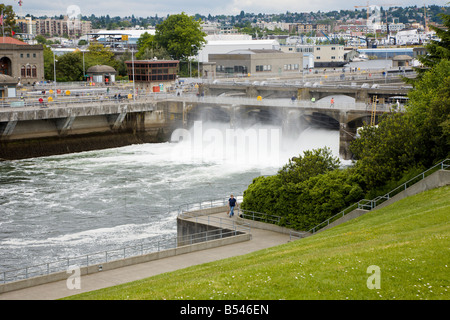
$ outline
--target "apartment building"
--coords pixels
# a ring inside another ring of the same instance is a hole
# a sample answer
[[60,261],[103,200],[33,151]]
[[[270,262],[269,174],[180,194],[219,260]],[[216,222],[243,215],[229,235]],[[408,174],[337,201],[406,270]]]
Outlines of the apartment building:
[[60,36],[67,35],[71,37],[84,35],[92,32],[92,26],[90,21],[83,21],[76,19],[70,19],[65,15],[63,19],[53,19],[55,18],[37,19],[36,22],[36,34],[41,35]]
[[16,17],[15,20],[16,22],[16,26],[18,26],[20,30],[20,33],[27,34],[36,34],[36,21],[32,20],[32,18],[30,17],[26,17],[20,18]]
[[290,24],[289,27],[289,33],[304,34],[319,33],[323,32],[328,34],[331,30],[331,26],[326,24],[310,24],[300,23],[296,23],[294,24]]

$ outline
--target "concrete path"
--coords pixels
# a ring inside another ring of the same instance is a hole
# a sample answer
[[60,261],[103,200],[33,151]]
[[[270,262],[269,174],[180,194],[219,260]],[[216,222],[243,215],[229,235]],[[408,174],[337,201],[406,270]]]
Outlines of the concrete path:
[[[81,293],[121,284],[188,267],[218,260],[230,257],[242,255],[288,242],[289,240],[289,235],[276,232],[251,228],[252,240],[200,251],[193,252],[130,266],[83,276],[81,278],[81,289],[68,290],[65,280],[0,294],[0,300],[53,300]],[[210,215],[214,216],[227,218],[226,212]]]

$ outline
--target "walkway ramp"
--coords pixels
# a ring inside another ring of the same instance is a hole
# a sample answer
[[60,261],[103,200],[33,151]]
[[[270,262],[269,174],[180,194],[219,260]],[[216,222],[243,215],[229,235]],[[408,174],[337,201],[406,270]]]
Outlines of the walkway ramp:
[[[0,294],[0,300],[13,300],[17,299],[24,300],[51,300],[58,299],[77,294],[100,289],[125,283],[192,266],[241,255],[286,243],[290,240],[289,234],[284,234],[273,231],[252,228],[250,240],[182,254],[163,258],[147,262],[81,276],[80,281],[80,289],[68,289],[67,280],[62,280],[8,292]],[[226,209],[224,206],[221,211],[202,217],[214,221],[214,224],[219,223],[221,218],[224,225],[226,220],[231,223],[236,223],[238,219],[235,217],[228,219]],[[66,276],[69,278],[70,274]]]

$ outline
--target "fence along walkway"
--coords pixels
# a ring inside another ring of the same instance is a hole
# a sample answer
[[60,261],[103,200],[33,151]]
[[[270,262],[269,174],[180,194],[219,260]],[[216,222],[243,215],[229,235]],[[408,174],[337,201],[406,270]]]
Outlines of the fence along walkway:
[[[320,230],[328,226],[333,222],[357,210],[361,210],[368,211],[372,210],[389,200],[395,198],[393,197],[397,195],[411,187],[417,183],[423,180],[439,170],[443,170],[448,171],[450,167],[450,159],[446,159],[421,173],[413,178],[395,188],[389,192],[384,195],[375,198],[371,200],[363,199],[356,203],[348,207],[337,214],[331,217],[309,230],[308,233],[312,234],[316,233]],[[303,238],[305,232],[292,232],[291,237]]]
[[[5,270],[0,272],[0,284],[17,281],[39,276],[47,275],[67,270],[74,266],[81,267],[87,267],[95,265],[149,254],[179,247],[180,245],[191,244],[219,239],[245,233],[250,233],[250,229],[248,224],[236,224],[235,221],[231,221],[220,217],[206,216],[194,218],[196,222],[208,225],[217,226],[220,230],[209,230],[183,236],[177,235],[164,235],[151,237],[144,239],[141,243],[98,252],[89,253],[83,255],[64,258],[53,261],[11,270]],[[178,216],[184,215],[190,217],[188,211],[197,210],[222,206],[226,205],[226,199],[208,200],[197,203],[180,205],[178,209]]]
[[[0,294],[0,300],[25,299],[36,299],[40,300],[57,299],[81,293],[108,287],[141,279],[191,266],[246,254],[256,251],[286,243],[289,241],[289,235],[261,229],[252,228],[251,232],[251,240],[234,243],[172,256],[119,268],[94,273],[81,276],[80,283],[80,289],[69,289],[67,286],[67,280],[63,280],[11,291]],[[235,218],[227,218],[227,212],[225,207],[224,211],[216,213],[210,214],[210,221],[216,223],[221,220],[224,224],[228,220],[227,225],[232,224]],[[206,216],[202,219],[209,219]]]
[[[238,243],[233,245],[229,245],[208,250],[209,254],[202,256],[202,252],[195,252],[184,254],[181,260],[186,260],[176,266],[171,266],[171,270],[175,270],[179,268],[247,253],[284,243],[295,238],[302,238],[308,235],[314,234],[328,226],[333,222],[356,210],[372,210],[391,199],[395,196],[439,170],[443,170],[448,171],[450,167],[450,159],[446,159],[401,185],[384,195],[371,200],[361,200],[306,232],[304,231],[290,231],[289,235],[284,235],[277,232],[274,232],[252,228],[252,241],[246,241],[246,243]],[[26,299],[54,299],[63,297],[78,293],[71,291],[66,288],[60,288],[66,286],[66,281],[61,281],[64,283],[54,284],[49,284],[48,295],[38,289],[29,288],[30,295],[26,294],[27,289],[23,289],[16,293],[10,293],[0,294],[0,300],[13,298]],[[101,284],[95,284],[96,287],[91,290],[144,278],[164,272],[170,271],[168,268],[163,270],[148,270],[142,273],[110,282],[109,283],[102,277]],[[242,210],[238,213],[243,218],[277,224],[282,222],[282,217],[256,212]],[[206,201],[195,205],[187,204],[179,207],[179,215],[185,215],[188,210],[211,208],[226,205],[226,199],[214,201]],[[229,230],[229,224],[238,228],[232,220],[226,218],[226,209],[222,212],[213,214],[200,218],[204,221],[213,222],[215,225],[223,223],[227,225]],[[66,259],[61,262],[66,270],[70,262]],[[244,225],[241,230],[250,230],[250,226]],[[145,263],[145,265],[153,263],[155,268],[158,264],[157,261]],[[126,247],[116,250],[125,254]],[[175,260],[180,261],[178,257],[169,257]],[[108,260],[108,253],[102,255]],[[132,270],[133,266],[121,268],[121,269],[128,268]],[[202,236],[208,239],[208,233]],[[1,280],[5,281],[5,274]],[[176,243],[176,238],[172,241]],[[115,270],[111,270],[107,272],[112,272]],[[199,235],[194,236],[196,239]],[[214,238],[218,234],[214,234]],[[53,288],[57,285],[57,289]]]
[[[389,192],[381,196],[379,196],[371,200],[363,199],[356,203],[355,203],[317,225],[307,231],[297,231],[291,230],[289,231],[290,239],[302,238],[316,233],[327,227],[332,223],[357,210],[366,212],[381,206],[385,202],[392,199],[397,195],[423,180],[432,174],[439,170],[449,171],[450,165],[450,159],[446,159],[421,173],[413,178],[395,188]],[[246,219],[263,222],[272,224],[285,226],[289,227],[290,223],[286,217],[268,214],[264,213],[241,209],[240,217]]]

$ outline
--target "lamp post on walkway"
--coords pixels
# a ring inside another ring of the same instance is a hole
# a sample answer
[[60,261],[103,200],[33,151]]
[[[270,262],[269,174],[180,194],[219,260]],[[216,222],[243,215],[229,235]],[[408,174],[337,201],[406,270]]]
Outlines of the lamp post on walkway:
[[134,60],[134,50],[132,47],[131,51],[132,55],[132,71],[133,87],[133,100],[135,100],[136,91],[135,86],[135,77]]
[[53,50],[54,64],[54,94],[55,98],[57,97],[56,84],[56,63],[57,61],[55,57],[55,53]]

